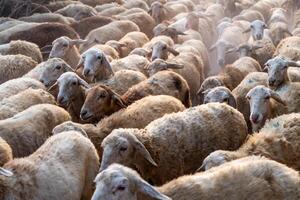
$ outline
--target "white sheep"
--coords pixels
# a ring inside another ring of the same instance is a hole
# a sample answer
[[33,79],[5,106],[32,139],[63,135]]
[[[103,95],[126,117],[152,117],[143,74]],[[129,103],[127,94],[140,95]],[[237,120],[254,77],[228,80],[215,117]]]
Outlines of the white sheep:
[[291,113],[293,114],[282,115],[267,122],[263,128],[259,132],[254,134],[250,136],[247,140],[238,150],[234,151],[228,151],[218,150],[212,153],[203,160],[202,169],[209,169],[213,167],[221,165],[229,161],[252,155],[261,155],[277,161],[282,163],[297,170],[300,170],[300,154],[298,150],[300,142],[299,132],[300,122],[300,115],[297,113]]
[[74,199],[72,200],[88,200],[91,198],[93,191],[93,180],[98,172],[99,159],[95,148],[88,138],[86,138],[79,133],[73,131],[71,132],[65,132],[51,137],[38,149],[34,153],[27,157],[13,160],[6,163],[0,170],[0,198],[3,199],[25,199],[38,200],[42,199],[47,200]]
[[14,157],[22,157],[30,155],[32,153],[43,144],[48,137],[51,136],[51,132],[54,127],[62,122],[70,120],[70,115],[63,109],[57,106],[49,104],[39,104],[30,107],[27,109],[17,114],[10,118],[5,119],[0,121],[0,137],[6,141],[12,148]]
[[241,113],[226,104],[214,103],[190,108],[182,112],[180,112],[166,115],[163,117],[153,121],[143,129],[116,129],[102,141],[103,153],[100,170],[103,170],[113,163],[118,163],[138,169],[145,179],[155,184],[162,184],[181,175],[193,172],[200,166],[202,159],[197,159],[200,157],[204,159],[209,153],[217,149],[237,149],[244,141],[247,135],[247,126]]
[[259,200],[268,199],[280,199],[284,198],[294,200],[299,199],[300,195],[300,188],[299,190],[300,178],[298,172],[279,163],[259,157],[254,156],[231,162],[223,166],[206,172],[183,176],[169,182],[159,187],[154,187],[147,182],[135,171],[122,165],[114,164],[107,169],[98,174],[95,180],[96,184],[96,189],[91,200],[107,200],[115,198],[119,200],[154,199],[167,200],[199,200],[200,198],[204,200],[217,199],[231,200],[236,199],[255,199]]

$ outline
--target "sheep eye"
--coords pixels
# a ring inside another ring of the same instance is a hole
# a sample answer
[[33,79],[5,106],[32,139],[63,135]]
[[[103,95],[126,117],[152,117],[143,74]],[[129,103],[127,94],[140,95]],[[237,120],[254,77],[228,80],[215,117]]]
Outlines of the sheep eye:
[[103,98],[107,97],[106,96],[106,94],[105,93],[101,93],[98,98],[98,99]]
[[265,97],[265,101],[266,100],[270,99],[270,96],[266,96],[268,97]]
[[77,82],[74,81],[73,83],[72,81],[72,85],[77,85]]
[[60,70],[61,68],[60,64],[59,66],[58,64],[55,68],[55,69]]
[[120,151],[126,151],[127,149],[127,147],[122,147],[121,146]]
[[99,55],[97,58],[97,59],[101,60],[102,58],[103,57]]
[[125,187],[123,186],[119,186],[118,185],[117,190],[122,191],[126,190],[125,189]]
[[67,47],[69,45],[67,44],[63,44],[63,47]]
[[250,25],[251,30],[253,27],[253,25]]
[[161,49],[166,50],[168,48],[165,46]]
[[226,98],[222,101],[224,102],[228,102],[229,100],[229,98]]

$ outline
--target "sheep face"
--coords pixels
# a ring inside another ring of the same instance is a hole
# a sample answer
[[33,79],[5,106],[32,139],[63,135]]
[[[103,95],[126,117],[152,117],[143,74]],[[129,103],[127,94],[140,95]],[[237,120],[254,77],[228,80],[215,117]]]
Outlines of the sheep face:
[[95,191],[91,200],[136,200],[138,192],[152,199],[166,200],[170,200],[170,198],[162,194],[158,191],[152,186],[141,178],[137,172],[131,169],[121,165],[113,164],[108,167],[108,168],[97,175],[95,179],[96,187]]
[[85,52],[82,55],[78,65],[78,68],[82,66],[83,66],[83,76],[88,77],[86,78],[91,78],[94,80],[99,76],[102,74],[104,74],[108,73],[113,74],[112,69],[104,53],[97,49],[93,48],[89,49]]
[[66,72],[59,77],[57,81],[51,88],[55,86],[56,85],[58,85],[59,89],[57,100],[60,105],[64,107],[68,107],[72,102],[76,97],[77,99],[78,92],[82,89],[79,87],[83,86],[87,88],[90,86],[82,79],[76,74],[73,72]]
[[177,55],[179,54],[176,50],[171,47],[169,47],[166,43],[162,41],[159,41],[155,43],[152,47],[152,54],[151,59],[152,61],[159,58],[164,60],[168,59],[168,54],[169,52],[176,56]]
[[254,40],[261,40],[263,38],[264,34],[264,29],[268,28],[267,27],[265,23],[263,21],[259,20],[254,20],[256,21],[251,22],[250,26],[251,34]]
[[287,71],[288,65],[287,61],[282,58],[278,57],[274,57],[276,58],[271,59],[265,64],[265,68],[264,71],[268,70],[268,85],[272,88],[277,88],[284,82],[287,75]]
[[204,94],[204,104],[213,102],[226,103],[234,108],[236,108],[236,102],[235,97],[234,97],[229,89],[225,87],[217,87],[210,90],[205,91]]
[[86,91],[86,98],[84,103],[81,109],[80,116],[81,120],[94,120],[98,121],[104,117],[105,116],[109,115],[117,109],[124,108],[126,107],[124,102],[123,101],[120,96],[107,87],[105,86],[96,86]]
[[158,2],[153,2],[151,6],[149,11],[148,12],[155,21],[157,25],[158,24],[164,20],[165,13],[164,15],[165,10],[164,5],[162,3]]
[[135,167],[135,165],[139,165],[139,162],[141,162],[145,159],[153,165],[158,166],[153,160],[150,154],[146,148],[137,138],[133,133],[140,130],[134,129],[114,129],[111,134],[104,139],[102,143],[103,153],[101,165],[99,170],[101,171],[107,168],[110,164],[115,163],[119,163],[131,167]]
[[45,62],[44,62],[39,65],[43,65],[44,70],[42,72],[39,78],[40,83],[41,82],[48,88],[53,85],[60,76],[61,75],[66,72],[70,72],[74,70],[63,60],[58,58],[50,58],[52,59],[49,59]]
[[253,127],[253,131],[257,131],[264,125],[266,120],[269,116],[271,113],[271,105],[270,98],[272,98],[278,102],[284,104],[285,104],[277,93],[264,86],[260,85],[255,87],[250,90],[246,96],[249,101],[250,107],[250,120],[252,124]]
[[77,40],[73,40],[68,37],[64,36],[57,39],[52,42],[52,47],[51,51],[49,55],[49,58],[60,58],[64,59],[64,58],[74,46],[75,45],[83,44],[83,43],[87,42],[87,41],[79,39]]

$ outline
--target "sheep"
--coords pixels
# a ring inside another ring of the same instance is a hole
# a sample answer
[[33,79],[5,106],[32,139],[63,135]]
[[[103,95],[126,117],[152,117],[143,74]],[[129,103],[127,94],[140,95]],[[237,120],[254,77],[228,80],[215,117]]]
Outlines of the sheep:
[[175,50],[172,46],[169,46],[166,42],[162,41],[156,41],[152,46],[152,52],[151,59],[152,61],[159,58],[164,60],[168,59],[169,55],[169,53],[173,54],[174,56],[178,56],[179,54],[179,52]]
[[128,33],[122,38],[118,41],[114,41],[112,40],[107,42],[106,44],[113,47],[114,48],[118,51],[120,57],[122,58],[128,56],[129,53],[136,48],[141,47],[146,43],[150,41],[149,40],[145,33],[139,32],[131,32],[129,33]]
[[226,28],[223,32],[219,37],[216,43],[210,47],[210,51],[214,50],[215,48],[217,51],[217,62],[220,68],[224,68],[225,64],[230,64],[235,61],[238,57],[237,53],[233,52],[228,53],[226,52],[230,50],[238,47],[241,43],[246,43],[244,42],[248,39],[247,38],[240,27],[233,25],[231,26]]
[[[199,157],[204,158],[211,152],[217,149],[236,149],[242,144],[246,137],[247,133],[247,126],[241,113],[226,104],[212,103],[190,108],[182,112],[169,114],[151,122],[143,129],[116,129],[102,141],[103,153],[100,171],[105,170],[111,163],[119,163],[139,170],[142,175],[142,177],[156,185],[165,183],[165,182],[184,174],[190,173],[196,170],[202,161]],[[208,143],[213,137],[215,141],[212,144]]]
[[117,5],[117,3],[122,4],[122,0],[80,0],[80,2],[82,2],[84,4],[94,7],[98,5],[102,5],[103,4],[105,5],[111,2],[116,2]]
[[41,63],[38,65],[33,69],[23,76],[23,77],[32,78],[38,80],[45,85],[46,88],[48,88],[55,83],[55,82],[63,72],[73,71],[73,69],[63,60],[59,58],[51,58],[46,61]]
[[65,121],[70,120],[70,115],[63,109],[57,106],[50,104],[39,104],[30,107],[23,111],[17,114],[10,118],[5,119],[0,121],[0,137],[6,141],[12,148],[14,157],[22,157],[27,156],[34,152],[38,148],[40,147],[51,134],[52,129],[57,125]]
[[233,18],[234,21],[239,20],[243,20],[247,21],[252,22],[255,20],[258,20],[265,21],[264,17],[263,16],[259,11],[253,10],[246,10],[248,9],[244,10],[238,15],[234,17]]
[[300,180],[298,172],[279,163],[259,157],[254,156],[229,163],[221,167],[206,172],[183,176],[169,182],[159,187],[154,187],[144,180],[141,177],[136,171],[118,164],[113,164],[106,170],[99,173],[95,179],[96,185],[96,189],[91,200],[106,200],[114,198],[121,200],[154,199],[167,200],[175,199],[178,200],[198,200],[200,197],[205,200],[221,198],[225,200],[240,199],[280,199],[285,198],[294,200],[299,199],[300,194],[299,187]]
[[14,55],[21,54],[30,57],[35,61],[38,63],[42,62],[43,60],[43,58],[40,50],[38,46],[35,44],[25,41],[17,40],[19,41],[11,41],[10,43],[6,44],[0,45],[0,54],[5,55]]
[[76,21],[72,18],[63,16],[63,15],[55,13],[38,13],[30,16],[22,17],[17,20],[19,20],[27,22],[34,22],[39,23],[50,22],[54,22],[69,25]]
[[57,200],[62,198],[67,199],[81,200],[86,200],[90,199],[93,193],[93,180],[97,174],[99,162],[99,158],[94,146],[88,139],[77,132],[71,131],[73,132],[65,132],[51,137],[36,151],[31,155],[27,157],[13,160],[5,164],[0,170],[0,186],[1,190],[0,199],[29,199],[36,200],[40,199],[49,200]]
[[263,39],[264,35],[265,35],[264,30],[265,28],[266,30],[267,26],[264,21],[260,20],[255,20],[250,23],[250,27],[246,30],[245,29],[244,33],[251,31],[251,36],[254,41]]
[[293,114],[282,115],[267,122],[263,128],[258,132],[248,137],[247,141],[236,151],[228,151],[218,150],[212,153],[203,160],[202,169],[206,170],[230,161],[244,157],[252,155],[261,155],[271,159],[282,163],[297,170],[300,170],[300,164],[299,160],[300,156],[298,149],[299,149],[299,123],[300,115],[297,113],[291,113]]
[[250,107],[250,120],[252,124],[252,128],[253,132],[255,132],[262,128],[265,123],[267,119],[273,118],[280,115],[287,113],[286,105],[282,98],[275,92],[265,86],[260,85],[251,89],[246,96],[246,97],[249,101]]
[[94,43],[103,44],[110,40],[118,40],[120,39],[128,33],[134,31],[140,31],[139,27],[134,23],[130,21],[126,20],[122,20],[120,21],[114,21],[108,24],[96,29],[92,30],[85,38],[88,42],[80,47],[80,51],[83,52],[93,45]]
[[77,1],[67,0],[69,1],[61,0],[57,0],[59,1],[50,2],[45,6],[50,10],[52,11],[50,12],[54,12],[67,6],[71,4],[81,4],[81,2]]
[[23,55],[6,55],[4,56],[0,55],[1,70],[0,75],[1,73],[0,80],[0,84],[1,84],[11,79],[18,78],[22,76],[28,72],[32,69],[37,65],[37,64],[38,63],[31,58]]
[[300,60],[300,48],[299,50],[300,44],[300,37],[294,36],[292,37],[288,37],[284,39],[280,42],[276,48],[276,50],[274,54],[274,57],[279,55],[295,61],[296,61]]
[[53,96],[47,92],[41,89],[35,89],[29,88],[17,94],[4,99],[0,102],[0,109],[1,111],[0,116],[0,120],[6,119],[12,117],[16,114],[34,105],[46,103],[49,104],[56,104],[55,100]]
[[122,95],[123,100],[129,105],[137,100],[149,95],[162,95],[160,94],[169,95],[177,98],[187,107],[191,107],[190,93],[190,89],[186,81],[178,74],[174,72],[168,71],[160,71],[147,79],[131,87],[127,92]]
[[1,168],[4,164],[13,159],[12,151],[11,147],[7,144],[7,142],[0,137],[0,166]]
[[18,79],[13,79],[6,82],[0,85],[0,101],[1,101],[5,98],[7,98],[16,94],[28,88],[38,89],[42,89],[45,90],[45,86],[40,82],[36,80],[29,78],[16,78]]
[[[85,131],[97,149],[100,156],[102,155],[102,151],[101,144],[104,138],[111,133],[114,129],[119,128],[143,128],[147,125],[154,120],[164,116],[165,114],[170,113],[182,111],[185,109],[184,105],[178,100],[176,98],[165,95],[158,95],[156,96],[148,96],[137,101],[127,107],[116,112],[111,115],[104,118],[95,126],[91,124],[79,124],[72,122],[66,122],[54,128],[52,132],[57,133],[63,131],[82,129]],[[92,114],[95,113],[91,109]],[[88,106],[92,107],[93,105]]]
[[79,34],[80,38],[85,38],[88,34],[91,31],[97,28],[101,27],[110,23],[114,20],[113,19],[108,17],[100,16],[92,16],[82,19],[83,20],[73,22],[73,23],[69,25]]
[[239,85],[242,80],[243,80],[244,76],[241,70],[236,67],[230,66],[232,65],[228,65],[224,68],[224,72],[220,73],[220,74],[215,76],[211,76],[205,79],[201,85],[201,86],[198,91],[197,94],[201,96],[201,93],[205,91],[206,90],[211,89],[215,87],[222,86],[224,86],[231,90],[232,90]]
[[49,55],[49,58],[56,58],[54,57],[60,58],[66,61],[72,68],[76,68],[77,65],[80,59],[80,54],[78,48],[75,46],[86,42],[85,40],[77,39],[72,40],[69,37],[63,36],[56,39],[52,42],[52,48]]
[[184,12],[188,12],[188,8],[184,5],[179,3],[175,4],[163,4],[157,1],[153,3],[152,3],[150,8],[148,12],[153,18],[158,25],[160,23],[164,20],[168,20],[172,18],[178,14]]
[[[139,27],[140,31],[146,34],[147,36],[147,37],[151,38],[153,37],[153,33],[152,31],[155,26],[155,22],[153,18],[146,12],[143,10],[139,8],[133,8],[118,14],[120,15],[115,16],[116,19],[123,20],[129,20],[135,23]],[[134,0],[133,2],[135,2]]]
[[[98,15],[103,16],[112,16],[117,15],[121,13],[126,11],[127,9],[122,6],[118,5],[110,7],[106,6],[108,7],[104,7],[106,8],[102,10],[103,7],[101,6],[97,6],[96,9],[98,11]],[[113,5],[115,5],[114,3]]]
[[81,20],[84,18],[97,15],[97,11],[94,8],[87,5],[81,4],[72,4],[65,6],[66,7],[60,9],[54,12],[65,16],[74,18],[77,21]]
[[262,70],[261,66],[255,59],[245,56],[247,57],[242,57],[237,60],[233,63],[232,62],[232,66],[240,70],[242,73],[244,77],[250,73],[253,72],[261,72]]
[[287,70],[288,66],[291,66],[300,67],[300,64],[294,61],[288,60],[283,57],[279,56],[277,56],[267,62],[264,70],[268,70],[268,86],[272,88],[284,101],[287,106],[288,113],[295,112],[299,112],[300,110],[299,109],[300,101],[298,97],[300,96],[299,90],[300,84],[299,82],[292,82],[289,80]]
[[145,1],[141,0],[131,0],[129,1],[125,1],[123,5],[124,7],[128,9],[133,8],[139,8],[145,10],[147,12],[149,9],[149,7]]
[[236,100],[231,91],[227,88],[223,86],[219,86],[212,89],[207,89],[209,90],[204,91],[204,98],[203,102],[204,104],[216,102],[222,103],[226,103],[234,108],[238,107],[237,106]]
[[155,37],[154,37],[147,43],[143,45],[143,48],[147,50],[151,50],[155,43],[159,42],[163,42],[167,44],[169,47],[173,47],[174,45],[174,41],[170,37],[162,35],[160,35]]

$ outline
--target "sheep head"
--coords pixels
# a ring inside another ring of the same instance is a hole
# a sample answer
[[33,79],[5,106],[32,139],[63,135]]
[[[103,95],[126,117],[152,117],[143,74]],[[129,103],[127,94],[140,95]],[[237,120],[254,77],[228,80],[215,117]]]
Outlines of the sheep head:
[[148,72],[149,76],[151,76],[155,74],[160,71],[171,69],[181,69],[185,66],[184,65],[170,62],[168,62],[164,60],[160,59],[156,59],[150,63],[145,67]]
[[251,31],[251,35],[254,40],[254,41],[259,40],[261,40],[263,38],[264,34],[264,29],[268,28],[267,27],[267,26],[264,21],[259,20],[255,20],[251,22],[250,25],[249,29],[245,30],[244,33]]
[[151,59],[152,61],[159,58],[164,60],[168,59],[168,56],[169,52],[176,56],[179,55],[179,51],[178,53],[173,47],[171,47],[166,43],[162,41],[159,41],[154,44],[153,43],[152,50],[152,54]]
[[226,103],[234,108],[236,108],[236,100],[235,98],[229,89],[225,87],[219,86],[221,87],[215,87],[215,88],[204,91],[204,104],[213,102]]
[[107,116],[127,106],[120,96],[108,87],[103,85],[97,85],[86,91],[85,97],[86,95],[85,101],[81,109],[80,116],[81,120],[94,120],[99,121],[105,116]]
[[94,182],[96,183],[96,188],[92,198],[92,200],[137,200],[137,193],[141,193],[146,196],[152,199],[163,200],[171,200],[170,198],[160,193],[156,188],[152,186],[141,178],[139,174],[135,171],[127,167],[117,164],[112,164],[105,170],[99,173],[96,177]]
[[270,117],[271,111],[271,105],[270,98],[271,98],[284,105],[285,105],[285,103],[277,93],[276,93],[272,90],[262,85],[260,85],[251,89],[246,96],[249,102],[250,106],[250,120],[252,124],[253,130],[253,131],[257,131],[264,125],[266,120]]
[[139,140],[135,135],[140,131],[144,130],[132,129],[115,129],[104,139],[101,145],[103,149],[103,153],[101,165],[99,170],[101,171],[107,168],[110,164],[115,163],[119,163],[129,167],[141,169],[143,164],[144,167],[146,161],[153,166],[157,166],[157,165],[144,145]]

